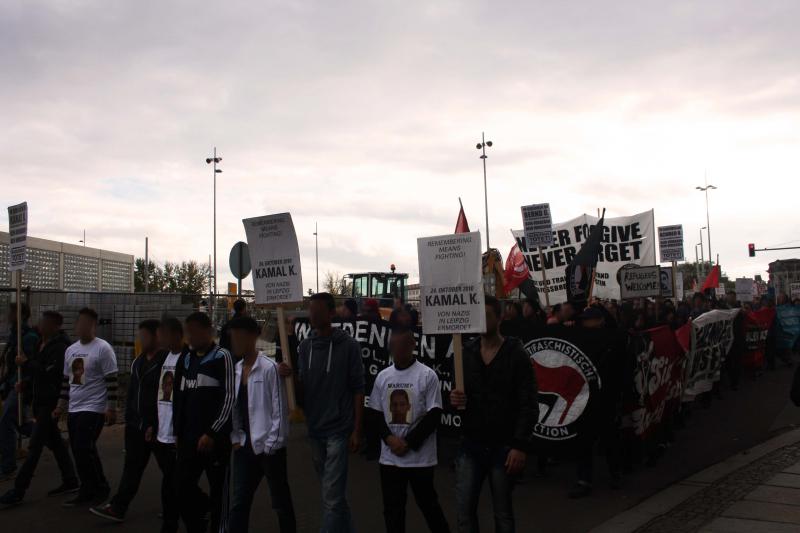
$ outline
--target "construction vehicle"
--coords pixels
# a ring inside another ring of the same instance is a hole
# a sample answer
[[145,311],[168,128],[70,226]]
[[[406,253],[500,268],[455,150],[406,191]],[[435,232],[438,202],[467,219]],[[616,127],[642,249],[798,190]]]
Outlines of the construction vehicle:
[[387,318],[391,312],[395,298],[402,298],[404,302],[407,298],[408,287],[407,286],[408,274],[396,272],[395,264],[390,266],[391,272],[372,272],[347,274],[342,281],[343,287],[350,285],[349,290],[344,292],[358,302],[359,312],[363,307],[364,301],[368,299],[377,299],[381,315]]

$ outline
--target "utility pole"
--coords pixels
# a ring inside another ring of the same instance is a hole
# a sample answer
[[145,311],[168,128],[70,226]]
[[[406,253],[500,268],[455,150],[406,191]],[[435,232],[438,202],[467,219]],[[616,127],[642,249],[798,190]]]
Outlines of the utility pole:
[[708,244],[709,262],[713,261],[713,258],[711,246],[710,225],[709,207],[708,192],[709,189],[718,189],[713,185],[708,184],[707,177],[707,173],[706,171],[705,183],[704,187],[697,186],[696,189],[701,191],[705,193],[706,212],[707,218],[707,224],[706,228],[708,233]]
[[315,238],[315,248],[316,270],[316,292],[319,293],[319,265],[318,242],[318,225],[315,221],[315,230],[314,234]]
[[149,292],[149,247],[148,236],[145,239],[145,258],[144,281],[144,292],[147,293]]
[[476,145],[477,150],[482,150],[482,154],[480,157],[483,161],[484,190],[485,202],[486,235],[487,251],[488,252],[490,248],[489,229],[488,200],[487,180],[486,161],[488,157],[486,154],[486,147],[491,147],[493,143],[490,141],[486,141],[484,132],[482,132],[482,141]]

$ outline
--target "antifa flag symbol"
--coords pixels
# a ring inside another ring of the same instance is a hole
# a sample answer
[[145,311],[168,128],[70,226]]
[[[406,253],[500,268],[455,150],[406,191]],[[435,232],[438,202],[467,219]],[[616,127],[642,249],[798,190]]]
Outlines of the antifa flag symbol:
[[552,368],[541,365],[533,358],[532,360],[539,390],[539,401],[548,406],[548,410],[539,419],[543,422],[547,421],[559,398],[563,399],[566,404],[557,422],[559,425],[563,424],[566,417],[586,383],[583,375],[573,368],[565,365],[556,368]]

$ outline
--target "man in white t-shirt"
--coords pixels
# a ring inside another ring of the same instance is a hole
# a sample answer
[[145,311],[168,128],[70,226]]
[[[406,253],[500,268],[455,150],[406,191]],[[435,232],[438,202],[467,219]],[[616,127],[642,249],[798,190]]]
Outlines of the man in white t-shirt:
[[388,533],[405,533],[406,490],[409,484],[431,533],[449,533],[449,528],[434,488],[434,470],[437,463],[436,430],[440,422],[442,410],[440,383],[436,373],[430,368],[415,360],[414,354],[416,342],[412,329],[398,327],[393,329],[390,343],[393,365],[381,371],[376,378],[369,400],[370,418],[381,438],[380,471],[386,529]]
[[58,419],[66,411],[68,415],[69,440],[81,485],[76,497],[63,503],[64,507],[87,506],[105,500],[111,491],[104,473],[96,443],[105,424],[113,424],[116,419],[117,397],[117,363],[115,353],[107,341],[96,337],[98,315],[92,308],[80,309],[76,323],[76,333],[79,340],[66,349],[65,355],[61,397],[52,417]]

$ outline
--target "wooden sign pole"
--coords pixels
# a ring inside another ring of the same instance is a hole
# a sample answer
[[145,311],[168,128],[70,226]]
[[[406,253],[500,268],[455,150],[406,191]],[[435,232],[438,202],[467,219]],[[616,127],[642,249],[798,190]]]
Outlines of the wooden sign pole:
[[676,303],[680,301],[677,292],[677,262],[672,260],[672,289],[673,297]]
[[[284,309],[280,305],[277,309],[277,317],[280,343],[283,362],[292,368],[291,352],[289,345]],[[288,405],[290,413],[296,410],[296,405],[294,381],[294,376],[289,374],[285,379],[287,394]]]
[[[23,353],[22,340],[22,321],[21,300],[22,270],[16,271],[16,324],[17,346],[17,357],[21,357]],[[17,395],[17,408],[18,426],[21,427],[23,423],[23,394],[21,386],[22,382],[22,367],[17,363],[17,383],[20,387],[20,391]],[[18,430],[18,448],[22,448],[22,432]]]
[[453,347],[455,390],[465,392],[464,374],[463,367],[463,351],[462,336],[459,332],[452,335]]

